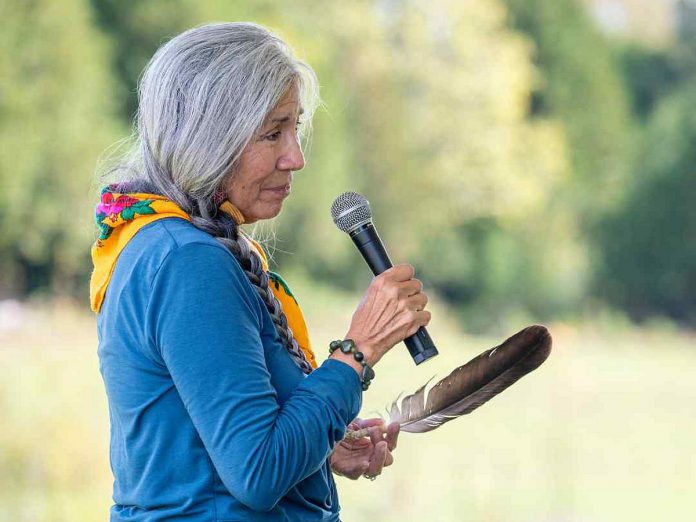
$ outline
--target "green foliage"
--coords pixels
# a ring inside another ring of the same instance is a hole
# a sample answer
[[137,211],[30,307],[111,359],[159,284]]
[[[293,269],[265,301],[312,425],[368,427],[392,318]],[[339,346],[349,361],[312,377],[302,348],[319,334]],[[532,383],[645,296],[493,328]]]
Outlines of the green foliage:
[[696,232],[696,207],[693,202],[696,186],[695,160],[696,120],[694,111],[696,79],[696,38],[694,9],[683,3],[681,8],[676,43],[671,47],[660,50],[651,50],[634,44],[623,47],[621,55],[624,75],[633,99],[634,110],[641,118],[643,124],[632,163],[632,177],[626,185],[621,202],[599,225],[595,237],[600,248],[594,283],[596,293],[611,304],[628,312],[632,318],[644,320],[653,316],[666,316],[692,326],[696,323],[696,252],[692,245]]
[[605,263],[598,279],[601,284],[600,292],[611,302],[641,319],[654,315],[664,314],[692,325],[696,324],[696,252],[693,241],[696,236],[696,206],[693,199],[696,192],[696,115],[693,109],[696,103],[696,76],[659,105],[649,123],[642,141],[641,153],[637,156],[634,184],[629,187],[622,207],[606,220],[600,234]]
[[67,0],[59,3],[42,0],[31,2],[11,0],[3,3],[3,29],[0,33],[0,74],[3,84],[0,108],[0,202],[0,295],[9,292],[21,293],[51,286],[56,291],[66,291],[75,285],[77,280],[86,280],[88,271],[88,249],[94,233],[88,194],[97,157],[117,135],[113,118],[113,96],[110,89],[110,73],[106,65],[107,48],[103,39],[93,27],[89,7],[79,0]]
[[680,79],[681,74],[678,66],[667,51],[662,50],[650,49],[634,43],[629,43],[619,48],[619,58],[631,101],[633,113],[643,120],[650,115],[656,103],[673,89]]
[[509,9],[513,25],[528,34],[534,43],[536,51],[535,59],[539,72],[532,113],[560,119],[567,135],[572,173],[562,197],[566,205],[572,205],[583,228],[596,222],[596,217],[614,205],[626,182],[631,126],[628,101],[614,54],[608,42],[577,0],[504,0]]
[[117,81],[114,85],[122,117],[128,122],[137,110],[137,81],[144,67],[159,46],[167,40],[190,26],[191,10],[183,0],[90,0],[97,21],[102,30],[113,38],[114,50],[110,61]]
[[[574,236],[577,228],[571,218],[559,210],[556,204],[550,203],[541,214],[534,213],[524,220],[500,221],[489,219],[472,220],[459,229],[432,239],[432,243],[427,245],[438,258],[435,267],[457,267],[457,277],[452,277],[452,270],[443,272],[432,267],[427,271],[429,279],[443,295],[462,312],[470,331],[500,331],[507,325],[566,315],[581,308],[581,298],[585,295],[589,270],[585,248]],[[442,248],[436,242],[452,243],[459,248]]]

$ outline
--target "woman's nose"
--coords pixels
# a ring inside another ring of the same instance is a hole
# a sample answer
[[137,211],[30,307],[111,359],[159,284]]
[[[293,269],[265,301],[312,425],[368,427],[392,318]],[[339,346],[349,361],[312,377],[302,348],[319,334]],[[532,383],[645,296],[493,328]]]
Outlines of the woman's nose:
[[277,166],[278,170],[288,171],[286,170],[295,171],[301,170],[304,166],[305,162],[301,147],[297,137],[293,136],[287,141],[287,144],[284,148],[277,162]]

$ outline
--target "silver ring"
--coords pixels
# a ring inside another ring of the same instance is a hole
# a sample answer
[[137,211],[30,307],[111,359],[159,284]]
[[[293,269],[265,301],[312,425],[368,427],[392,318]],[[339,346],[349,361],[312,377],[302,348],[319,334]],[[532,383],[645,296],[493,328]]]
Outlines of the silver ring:
[[377,475],[372,475],[364,474],[363,476],[368,479],[372,481],[374,481],[377,477]]

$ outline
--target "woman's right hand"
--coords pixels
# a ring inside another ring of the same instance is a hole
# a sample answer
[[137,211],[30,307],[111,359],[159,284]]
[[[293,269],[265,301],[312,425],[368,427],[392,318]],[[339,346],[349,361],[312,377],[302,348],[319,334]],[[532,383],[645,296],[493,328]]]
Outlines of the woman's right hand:
[[[417,331],[420,327],[428,324],[431,318],[430,312],[424,309],[428,301],[426,294],[422,292],[422,284],[418,279],[414,279],[414,268],[408,264],[400,264],[389,269],[373,279],[354,314],[346,338],[352,339],[360,351],[365,355],[366,362],[373,367],[392,347]],[[340,349],[333,353],[338,356]]]

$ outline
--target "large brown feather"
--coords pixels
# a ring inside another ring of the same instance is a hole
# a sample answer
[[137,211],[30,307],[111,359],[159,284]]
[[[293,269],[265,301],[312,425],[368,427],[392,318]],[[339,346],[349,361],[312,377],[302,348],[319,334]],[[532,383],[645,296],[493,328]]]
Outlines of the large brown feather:
[[498,346],[484,352],[464,365],[458,368],[431,388],[425,400],[425,384],[414,393],[402,399],[400,407],[398,398],[392,403],[389,422],[399,422],[403,431],[417,433],[430,431],[450,420],[471,412],[511,385],[526,374],[534,370],[544,362],[550,353],[552,342],[551,335],[544,326],[532,325],[514,335]]

